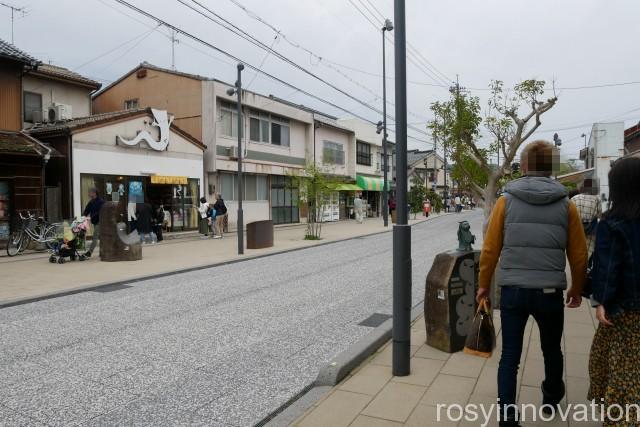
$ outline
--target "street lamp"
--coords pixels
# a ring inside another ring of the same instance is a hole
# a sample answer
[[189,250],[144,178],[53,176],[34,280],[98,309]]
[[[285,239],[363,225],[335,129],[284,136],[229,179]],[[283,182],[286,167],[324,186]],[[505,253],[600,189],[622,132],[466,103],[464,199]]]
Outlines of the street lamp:
[[238,197],[237,224],[238,250],[238,254],[241,255],[244,253],[244,246],[243,203],[242,205],[244,191],[243,184],[242,158],[243,154],[242,147],[242,131],[243,127],[242,112],[242,94],[241,73],[244,68],[244,64],[240,63],[237,66],[237,80],[235,84],[235,88],[229,88],[226,93],[230,96],[237,94],[237,124],[238,148],[237,159]]
[[397,148],[396,166],[399,173],[396,177],[396,206],[397,216],[396,223],[393,228],[393,315],[392,338],[392,376],[406,376],[410,374],[410,333],[412,293],[411,228],[408,223],[407,188],[407,92],[406,69],[406,31],[405,0],[394,0],[394,20],[396,24],[394,43],[395,61],[395,96],[396,142]]
[[[560,146],[562,145],[562,141],[559,137],[557,133],[554,133],[553,138],[554,144],[557,150],[558,154],[558,167],[559,169],[559,161],[560,163],[559,154]],[[557,168],[555,176],[555,177],[557,181],[557,173],[558,169]]]
[[386,97],[386,74],[385,33],[387,31],[392,31],[394,27],[390,19],[386,19],[382,28],[382,32],[383,80],[383,118],[382,123],[383,145],[383,166],[384,170],[383,175],[383,223],[386,228],[388,225],[388,215],[389,211],[388,202],[388,165],[387,142],[387,119],[386,108],[387,104]]
[[587,145],[587,135],[584,133],[582,133],[581,137],[585,138],[584,139],[584,146],[586,149]]

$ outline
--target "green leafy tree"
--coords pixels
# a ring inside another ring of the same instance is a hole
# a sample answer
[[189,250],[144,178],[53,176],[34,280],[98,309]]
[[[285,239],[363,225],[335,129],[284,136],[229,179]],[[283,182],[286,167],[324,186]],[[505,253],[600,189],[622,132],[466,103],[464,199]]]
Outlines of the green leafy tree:
[[307,213],[307,225],[305,235],[305,240],[320,240],[322,228],[321,213],[322,201],[329,198],[330,194],[336,191],[337,186],[342,183],[326,170],[312,163],[307,163],[303,171],[298,174],[291,174],[291,187],[299,189],[300,198],[299,203],[301,209],[306,209]]
[[418,176],[413,176],[412,181],[412,186],[408,194],[408,200],[410,207],[411,213],[414,213],[414,220],[418,213],[422,211],[424,201],[427,193],[426,189],[424,185],[424,181]]
[[[431,108],[435,118],[428,124],[436,141],[444,144],[447,152],[456,164],[461,179],[478,200],[483,201],[485,217],[488,218],[495,202],[498,189],[505,176],[511,176],[511,167],[520,148],[540,126],[542,115],[555,106],[558,98],[554,96],[544,101],[540,99],[544,93],[544,80],[524,80],[511,90],[506,90],[502,81],[496,80],[491,83],[487,112],[482,116],[479,98],[471,95],[464,91],[452,90],[450,100],[432,103]],[[486,150],[478,146],[479,131],[483,124],[493,139]],[[500,165],[491,166],[488,159],[489,153],[500,153]]]
[[426,196],[429,200],[431,204],[432,212],[439,213],[443,211],[444,207],[444,203],[442,197],[438,193],[431,191],[429,191]]

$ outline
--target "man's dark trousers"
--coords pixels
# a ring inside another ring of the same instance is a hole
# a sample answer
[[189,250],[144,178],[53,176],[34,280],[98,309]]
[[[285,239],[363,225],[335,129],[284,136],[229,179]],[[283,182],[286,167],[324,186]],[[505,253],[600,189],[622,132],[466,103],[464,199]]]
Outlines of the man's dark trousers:
[[[515,404],[517,383],[517,374],[522,352],[524,332],[529,315],[533,316],[539,328],[541,349],[544,357],[545,373],[543,387],[551,396],[555,395],[561,398],[564,393],[563,370],[563,358],[561,344],[564,321],[564,306],[563,293],[561,289],[550,290],[509,287],[501,287],[500,311],[502,334],[502,355],[499,363],[498,374],[498,393],[501,405]],[[513,419],[515,413],[508,407],[507,417]]]

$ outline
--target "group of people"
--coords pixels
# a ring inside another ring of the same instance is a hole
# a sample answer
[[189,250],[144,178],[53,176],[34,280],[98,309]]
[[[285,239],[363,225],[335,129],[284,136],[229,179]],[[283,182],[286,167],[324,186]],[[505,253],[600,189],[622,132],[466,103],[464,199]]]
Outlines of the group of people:
[[211,237],[215,239],[224,237],[224,223],[227,213],[227,208],[221,194],[217,192],[215,204],[211,205],[204,196],[200,198],[200,203],[198,210],[200,216],[199,227],[199,231],[203,236],[203,238],[208,238],[211,231]]
[[[500,426],[519,426],[519,415],[516,404],[517,379],[523,344],[523,338],[529,315],[534,318],[538,326],[544,362],[544,377],[541,381],[542,409],[548,414],[554,413],[564,396],[562,337],[565,307],[576,308],[581,305],[583,296],[589,296],[599,323],[592,345],[589,361],[590,385],[588,399],[605,408],[605,426],[638,426],[640,414],[633,412],[633,405],[640,404],[640,218],[640,158],[625,158],[615,161],[609,173],[609,192],[610,208],[602,215],[596,187],[587,180],[580,193],[570,200],[563,185],[551,179],[555,146],[545,141],[535,141],[524,148],[521,158],[523,177],[509,183],[493,208],[484,240],[480,261],[478,301],[489,298],[491,282],[495,272],[495,283],[501,287],[500,312],[502,331],[502,349],[497,378],[500,409]],[[630,423],[618,420],[616,412],[607,409],[631,406]],[[565,269],[566,258],[570,263],[571,285],[568,290]],[[573,351],[566,342],[568,352]]]

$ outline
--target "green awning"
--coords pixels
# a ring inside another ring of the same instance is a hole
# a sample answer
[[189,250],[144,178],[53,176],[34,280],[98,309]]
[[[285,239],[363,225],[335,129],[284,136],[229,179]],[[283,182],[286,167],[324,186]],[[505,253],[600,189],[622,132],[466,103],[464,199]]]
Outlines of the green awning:
[[342,183],[344,184],[339,184],[335,186],[335,191],[361,191],[360,187],[354,184],[350,184]]
[[[369,177],[357,175],[357,184],[360,189],[370,191],[383,191],[384,181],[382,178]],[[391,189],[390,188],[389,182],[387,182],[387,190]]]

